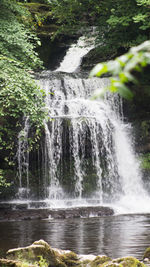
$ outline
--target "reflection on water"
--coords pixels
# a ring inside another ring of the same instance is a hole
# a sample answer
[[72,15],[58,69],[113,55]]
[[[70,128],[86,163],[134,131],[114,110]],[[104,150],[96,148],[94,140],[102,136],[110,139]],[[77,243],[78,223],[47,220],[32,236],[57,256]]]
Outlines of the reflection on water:
[[25,221],[13,222],[0,222],[0,249],[6,250],[17,247],[29,245],[36,240],[43,239],[49,243],[53,247],[72,250],[77,253],[82,254],[105,254],[111,257],[115,258],[123,256],[131,255],[141,259],[145,250],[150,244],[150,215],[122,215],[118,216],[114,216],[97,218],[70,219],[60,220]]

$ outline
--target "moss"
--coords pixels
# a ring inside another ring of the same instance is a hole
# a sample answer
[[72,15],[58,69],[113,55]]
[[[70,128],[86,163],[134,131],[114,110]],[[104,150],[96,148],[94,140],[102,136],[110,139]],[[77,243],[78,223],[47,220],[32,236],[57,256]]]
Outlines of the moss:
[[109,262],[107,262],[101,265],[103,267],[119,267],[117,266],[122,267],[145,267],[147,266],[135,258],[133,257],[123,257],[125,258],[121,258],[113,260]]
[[[52,249],[48,244],[48,243],[43,240],[38,240],[40,241],[36,241],[30,246],[23,248],[16,249],[8,251],[7,256],[8,260],[14,260],[21,261],[22,263],[26,262],[34,265],[37,266],[37,263],[41,261],[42,262],[46,262],[49,267],[65,267],[80,266],[81,264],[78,257],[76,253],[71,252],[63,254],[60,254],[59,251]],[[47,265],[43,265],[41,266],[45,266]]]
[[[80,261],[78,255],[73,252],[65,253],[62,251],[58,251],[60,250],[52,249],[44,240],[40,240],[35,242],[30,246],[24,248],[20,248],[11,250],[8,251],[9,258],[6,260],[1,259],[0,262],[0,266],[9,267],[9,266],[14,267],[21,267],[42,266],[47,267],[45,266],[54,267],[88,267],[86,266],[93,267],[144,267],[147,265],[145,265],[135,258],[133,257],[117,258],[119,259],[112,260],[108,257],[104,255],[105,256],[97,256],[93,261],[87,260]],[[146,249],[146,253],[149,253],[148,256],[145,253],[144,257],[150,257],[150,248]]]
[[149,134],[150,128],[150,124],[149,120],[147,121],[148,120],[144,120],[143,122],[142,120],[141,126],[142,132],[143,130],[143,134],[146,138]]
[[19,260],[23,262],[27,262],[33,264],[36,262],[39,262],[39,257],[41,256],[44,261],[48,262],[49,266],[59,266],[59,262],[54,250],[44,241],[42,240],[40,240],[35,242],[32,245],[24,248],[21,248],[10,250],[7,252],[7,259],[12,260]]
[[79,260],[79,259],[76,253],[72,252],[68,252],[70,253],[66,253],[65,255],[68,260],[72,260],[76,261]]
[[24,7],[25,6],[31,10],[33,12],[39,11],[41,9],[49,9],[50,6],[47,4],[41,3],[34,2],[30,3],[24,3]]
[[32,244],[35,245],[40,245],[44,246],[45,249],[48,250],[50,249],[50,247],[48,243],[41,239],[42,240],[36,241]]
[[95,267],[104,263],[113,260],[111,258],[104,255],[105,256],[98,256],[92,261],[91,266],[91,267]]
[[63,255],[60,256],[60,260],[67,266],[76,266],[80,264],[79,258],[78,258],[77,254],[73,253],[75,252],[70,252],[68,253],[67,253]]
[[0,266],[3,267],[35,267],[38,265],[35,265],[25,262],[16,261],[4,259],[0,259]]
[[85,267],[90,266],[91,262],[90,260],[85,260],[81,262],[78,266],[79,267]]
[[141,164],[141,168],[146,170],[150,170],[150,153],[148,153],[144,154],[144,155],[140,157]]
[[149,247],[145,250],[144,254],[143,259],[147,258],[150,259],[150,247]]
[[[39,28],[37,32],[39,33],[37,34],[41,37],[42,36],[45,37],[43,36],[48,37],[52,37],[52,34],[56,32],[58,30],[58,26],[54,24],[50,24],[52,25],[44,25],[40,28]],[[50,38],[49,40],[49,45],[50,43]]]

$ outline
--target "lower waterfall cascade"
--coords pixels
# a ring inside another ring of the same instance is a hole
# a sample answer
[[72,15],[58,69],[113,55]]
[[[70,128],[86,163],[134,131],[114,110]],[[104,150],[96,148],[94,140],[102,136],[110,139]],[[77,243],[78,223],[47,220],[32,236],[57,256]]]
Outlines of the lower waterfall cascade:
[[[131,131],[131,125],[123,121],[122,100],[118,95],[107,94],[103,99],[92,100],[91,98],[95,91],[101,90],[109,85],[109,78],[89,78],[79,73],[68,73],[68,66],[63,67],[63,61],[60,68],[53,72],[49,71],[44,71],[38,75],[38,82],[45,91],[45,103],[49,116],[49,120],[45,121],[45,133],[38,153],[36,166],[39,183],[36,194],[32,192],[32,186],[30,186],[30,174],[32,167],[32,161],[30,153],[26,153],[27,149],[27,137],[21,142],[19,133],[18,140],[18,150],[17,154],[18,162],[19,192],[27,192],[23,196],[18,193],[19,201],[37,201],[45,203],[46,207],[55,208],[64,208],[76,206],[99,205],[108,205],[113,207],[117,213],[148,212],[150,209],[148,192],[144,188],[141,176],[140,164],[134,152]],[[24,122],[24,128],[25,138],[29,135],[30,129],[27,118]],[[86,53],[81,53],[82,58],[91,49],[87,49]],[[67,54],[71,59],[71,52]],[[81,60],[77,60],[79,65]],[[71,64],[70,60],[67,64]],[[76,65],[74,69],[78,69]],[[25,182],[21,182],[24,178]]]

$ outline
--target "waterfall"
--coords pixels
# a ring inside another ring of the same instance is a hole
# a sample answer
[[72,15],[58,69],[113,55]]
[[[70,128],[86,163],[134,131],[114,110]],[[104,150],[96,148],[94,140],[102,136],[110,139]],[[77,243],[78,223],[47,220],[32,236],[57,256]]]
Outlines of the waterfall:
[[[100,90],[109,85],[109,79],[105,78],[89,78],[79,73],[70,73],[77,70],[80,65],[83,56],[93,48],[93,44],[85,48],[85,38],[79,38],[77,44],[70,47],[64,59],[57,70],[53,72],[49,71],[44,71],[40,73],[38,82],[45,91],[45,104],[49,114],[49,120],[45,122],[45,136],[42,145],[41,160],[38,168],[42,169],[40,179],[40,184],[43,188],[41,198],[50,207],[63,207],[83,205],[89,205],[110,204],[119,212],[137,212],[138,208],[133,204],[137,202],[139,206],[149,199],[146,192],[143,187],[139,163],[135,155],[133,147],[133,142],[130,132],[131,125],[124,122],[122,108],[122,100],[116,95],[107,94],[104,99],[90,100],[96,90]],[[28,163],[29,155],[24,153],[25,141],[19,141],[18,150],[19,182],[22,189],[22,184],[21,180],[24,165]],[[25,122],[24,132],[27,138],[29,128]],[[26,170],[27,184],[27,188],[29,188],[28,168]],[[142,206],[142,211],[148,211],[150,208],[145,205],[145,210]],[[27,160],[23,160],[26,155]]]
[[59,67],[56,71],[67,72],[67,73],[71,73],[77,70],[80,65],[82,59],[84,55],[85,55],[91,50],[95,47],[95,37],[88,38],[85,36],[81,36],[77,42],[77,43],[71,45],[71,46],[67,52],[66,56],[64,58]]
[[[23,130],[20,131],[18,135],[18,148],[17,152],[18,168],[19,186],[18,192],[17,195],[19,199],[21,199],[28,198],[29,192],[29,154],[28,137],[30,125],[29,122],[29,117],[24,117],[23,120],[23,126],[24,124]],[[25,181],[22,180],[24,180],[23,178],[25,177]]]

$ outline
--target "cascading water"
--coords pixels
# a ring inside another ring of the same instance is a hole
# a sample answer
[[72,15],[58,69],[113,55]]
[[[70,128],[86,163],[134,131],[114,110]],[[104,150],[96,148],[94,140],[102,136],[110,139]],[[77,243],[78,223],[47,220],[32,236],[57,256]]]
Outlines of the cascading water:
[[[19,199],[21,199],[28,198],[29,192],[29,158],[28,141],[28,137],[30,125],[29,124],[29,117],[27,117],[23,119],[24,129],[19,132],[18,139],[18,148],[17,152],[18,166],[19,187],[17,195]],[[23,176],[25,176],[25,184],[23,181]]]
[[[95,205],[109,203],[122,212],[133,212],[142,211],[132,203],[142,203],[149,200],[147,194],[143,188],[140,171],[139,164],[134,154],[132,146],[132,141],[130,137],[130,125],[123,122],[122,105],[121,99],[117,96],[108,95],[105,99],[100,99],[96,101],[90,100],[95,90],[101,90],[108,85],[109,81],[107,78],[100,79],[96,78],[89,79],[76,74],[70,74],[67,72],[72,72],[78,69],[81,59],[86,53],[92,49],[93,44],[88,47],[79,47],[82,39],[80,38],[76,45],[71,46],[59,68],[54,72],[47,71],[43,72],[39,75],[39,84],[45,90],[46,96],[45,101],[47,109],[49,113],[50,120],[45,122],[45,139],[42,145],[42,161],[40,168],[42,169],[41,184],[43,186],[42,197],[49,207],[64,207],[82,205]],[[141,210],[148,212],[150,208],[145,205]],[[19,176],[21,182],[21,177],[22,167],[20,167]],[[78,62],[73,63],[76,56]],[[18,163],[20,157],[18,151]]]
[[[95,47],[95,37],[88,38],[85,36],[81,36],[77,42],[77,44],[72,44],[66,55],[61,63],[59,67],[56,71],[58,72],[59,71],[64,72],[71,73],[77,70],[81,63],[81,61],[84,55],[86,55],[89,51]],[[93,33],[94,35],[94,30]]]

